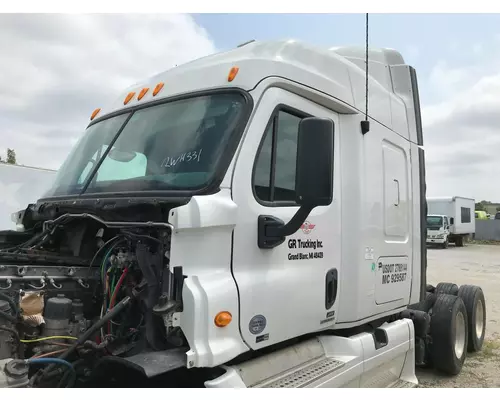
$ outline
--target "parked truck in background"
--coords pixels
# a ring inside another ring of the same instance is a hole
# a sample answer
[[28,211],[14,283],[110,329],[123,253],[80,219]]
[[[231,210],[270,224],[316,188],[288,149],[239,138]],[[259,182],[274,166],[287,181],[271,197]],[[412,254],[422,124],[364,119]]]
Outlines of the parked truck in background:
[[[151,386],[156,387],[411,387],[416,385],[415,365],[427,365],[452,375],[460,373],[467,353],[481,350],[486,328],[485,300],[481,287],[443,282],[433,286],[427,283],[425,164],[416,72],[395,49],[371,49],[368,53],[369,73],[366,77],[365,49],[355,47],[323,49],[293,40],[250,43],[229,51],[205,57],[149,78],[120,94],[115,103],[93,112],[88,128],[59,171],[52,187],[18,216],[25,232],[1,231],[0,270],[2,336],[11,346],[0,347],[0,381],[10,386],[57,387]],[[53,339],[65,334],[68,342]]]
[[449,243],[453,243],[458,247],[463,247],[470,236],[475,233],[475,200],[470,198],[455,196],[453,197],[443,197],[427,198],[427,244],[438,245],[443,248],[447,248]]
[[484,211],[480,210],[476,210],[475,213],[475,219],[486,220],[490,219],[490,214],[489,214]]
[[47,169],[24,166],[5,163],[0,162],[0,230],[16,229],[15,223],[12,218],[13,214],[26,207],[27,204],[36,202],[42,195],[52,184],[56,175],[56,171]]

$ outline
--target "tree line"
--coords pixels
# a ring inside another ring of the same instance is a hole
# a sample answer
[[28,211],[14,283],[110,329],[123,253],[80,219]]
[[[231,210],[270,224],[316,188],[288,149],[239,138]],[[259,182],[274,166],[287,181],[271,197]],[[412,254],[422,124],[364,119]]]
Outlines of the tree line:
[[475,210],[478,211],[483,211],[487,212],[488,211],[487,206],[497,205],[496,209],[497,212],[500,212],[500,205],[498,205],[495,203],[490,202],[490,201],[483,200],[475,204]]
[[16,154],[14,149],[12,149],[8,148],[7,151],[6,157],[5,159],[0,156],[0,162],[6,163],[9,164],[16,164]]

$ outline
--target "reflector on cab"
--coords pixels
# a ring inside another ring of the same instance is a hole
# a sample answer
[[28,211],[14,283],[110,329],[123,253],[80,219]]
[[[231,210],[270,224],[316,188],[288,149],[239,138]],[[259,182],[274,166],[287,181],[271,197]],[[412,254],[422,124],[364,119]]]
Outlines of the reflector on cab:
[[228,82],[232,82],[235,78],[239,71],[239,67],[235,67],[237,66],[234,67],[233,66],[229,72],[228,77]]
[[93,120],[98,114],[101,110],[101,108],[96,108],[98,109],[95,109],[91,115],[90,121],[91,120]]
[[130,101],[135,95],[135,92],[130,92],[126,97],[124,101],[124,105],[127,105]]
[[138,100],[141,100],[146,94],[149,90],[149,88],[143,88],[140,92],[138,96]]
[[164,86],[164,84],[165,83],[161,82],[157,84],[153,91],[153,96],[155,96],[161,91]]

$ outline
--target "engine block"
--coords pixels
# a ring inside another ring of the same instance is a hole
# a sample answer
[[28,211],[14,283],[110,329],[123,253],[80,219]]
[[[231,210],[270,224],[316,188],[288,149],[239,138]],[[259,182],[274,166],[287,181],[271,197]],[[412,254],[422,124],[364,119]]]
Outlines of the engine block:
[[93,268],[78,266],[53,266],[31,265],[14,265],[2,264],[0,267],[0,292],[4,293],[37,290],[42,290],[47,293],[54,292],[60,293],[63,292],[87,291],[93,289],[99,281],[99,272],[97,268]]

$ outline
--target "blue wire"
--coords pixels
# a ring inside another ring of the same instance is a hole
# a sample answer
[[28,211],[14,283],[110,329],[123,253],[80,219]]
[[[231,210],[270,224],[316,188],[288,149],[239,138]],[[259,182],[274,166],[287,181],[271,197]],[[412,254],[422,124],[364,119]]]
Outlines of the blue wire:
[[29,364],[59,364],[64,365],[72,370],[74,370],[72,364],[65,360],[57,358],[39,358],[37,359],[30,359],[24,360]]

